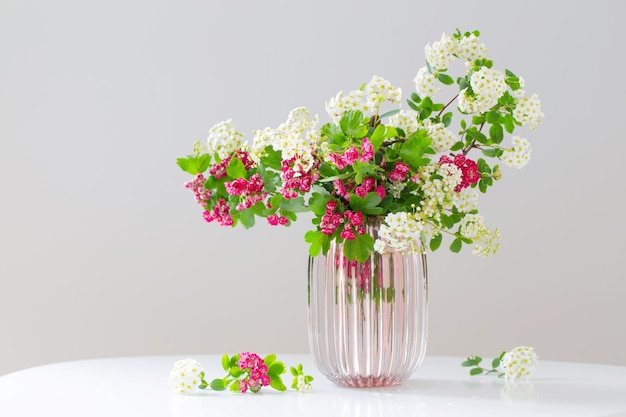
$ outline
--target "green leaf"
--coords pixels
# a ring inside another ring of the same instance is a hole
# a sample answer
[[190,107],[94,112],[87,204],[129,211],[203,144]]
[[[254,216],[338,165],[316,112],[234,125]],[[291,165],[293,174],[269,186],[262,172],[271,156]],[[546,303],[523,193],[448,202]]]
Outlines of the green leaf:
[[456,142],[450,149],[452,152],[457,151],[463,148],[464,145],[463,142],[459,141],[460,142]]
[[486,115],[486,121],[491,124],[500,122],[499,121],[501,116],[499,112],[495,110],[490,110]]
[[366,136],[369,130],[367,120],[364,116],[362,112],[357,110],[358,111],[349,111],[345,113],[340,120],[340,125],[341,129],[346,136],[358,139],[362,138]]
[[453,116],[453,114],[452,112],[448,112],[444,114],[442,118],[442,123],[443,123],[445,127],[447,127],[451,124]]
[[245,229],[249,229],[255,225],[255,216],[254,211],[250,208],[243,210],[239,212],[239,219],[241,223]]
[[408,99],[407,98],[407,103],[411,109],[412,109],[415,111],[420,112],[421,110],[420,106],[414,102]]
[[465,78],[460,77],[458,78],[457,79],[457,83],[459,86],[459,90],[463,90],[469,87],[469,81]]
[[339,125],[332,123],[328,123],[323,125],[321,129],[321,135],[328,139],[329,144],[335,145],[341,149],[345,146],[348,140]]
[[356,260],[362,263],[367,261],[373,249],[374,240],[372,236],[368,234],[356,234],[355,239],[353,240],[348,240],[344,241],[344,254],[348,260]]
[[298,212],[304,212],[309,211],[309,208],[305,206],[304,199],[302,196],[296,198],[284,199],[280,202],[280,206],[281,210],[285,211]]
[[375,152],[377,150],[385,139],[385,134],[387,129],[385,125],[379,124],[375,129],[373,133],[371,134],[369,138],[372,144]]
[[427,136],[426,130],[422,130],[412,134],[412,135],[407,138],[400,149],[399,156],[407,163],[414,168],[418,168],[427,165],[431,160],[427,158],[423,158],[424,153],[431,153],[432,149],[430,147],[432,139]]
[[485,149],[482,151],[483,155],[487,156],[488,157],[497,157],[497,155],[498,153],[496,148],[487,148],[489,149]]
[[504,122],[505,130],[509,133],[513,133],[514,129],[515,129],[515,125],[513,116],[509,113],[507,113],[504,117]]
[[224,380],[220,379],[214,379],[210,384],[211,389],[215,391],[222,391],[226,389],[226,386]]
[[273,146],[267,146],[265,150],[266,155],[261,158],[261,164],[265,166],[273,169],[278,171],[281,170],[282,158],[282,152],[274,150]]
[[285,366],[283,362],[277,361],[271,364],[268,368],[268,375],[274,375],[278,376],[286,372]]
[[437,76],[438,80],[444,84],[447,85],[451,85],[454,83],[454,79],[448,75],[444,73],[439,73]]
[[290,366],[290,372],[292,376],[297,377],[299,376],[299,374],[296,368],[292,366],[291,368]]
[[457,238],[451,243],[450,248],[450,250],[455,253],[461,252],[460,251],[462,247],[462,243],[461,239]]
[[310,209],[315,215],[320,217],[324,215],[326,211],[327,198],[320,193],[314,192],[311,196],[308,203]]
[[263,360],[264,364],[269,367],[270,365],[276,361],[276,354],[268,354]]
[[380,119],[381,119],[392,116],[399,113],[402,110],[400,109],[396,109],[383,113],[385,114],[380,115]]
[[226,354],[225,354],[222,356],[221,363],[224,370],[224,371],[228,372],[228,371],[230,367],[230,359],[228,355]]
[[364,163],[357,160],[352,166],[355,173],[355,180],[357,184],[361,184],[367,176],[371,176],[378,177],[377,169],[379,168],[375,165],[370,163]]
[[473,116],[472,119],[472,124],[476,125],[480,125],[484,123],[485,123],[486,120],[485,117],[481,116]]
[[239,386],[237,383],[231,383],[230,387],[230,391],[233,392],[238,392],[240,391]]
[[498,144],[502,142],[503,138],[503,130],[502,125],[496,123],[491,125],[489,132],[490,138],[494,143]]
[[414,101],[416,103],[420,103],[422,99],[421,98],[416,92],[413,92],[410,97],[412,101]]
[[232,366],[231,368],[230,366],[229,372],[228,370],[229,375],[234,377],[237,378],[245,373],[244,371],[237,366]]
[[241,178],[245,178],[246,174],[246,171],[243,163],[240,159],[236,158],[232,158],[226,170],[227,173],[231,178],[236,179]]
[[[205,172],[203,171],[207,169],[205,168],[201,171],[199,169],[199,163],[198,158],[194,156],[190,156],[186,158],[178,158],[176,162],[179,167],[184,171],[192,175],[196,175],[201,172]],[[210,162],[210,158],[208,154],[200,156],[201,159],[203,157]]]
[[309,255],[313,257],[319,255],[320,251],[322,248],[322,239],[324,235],[321,231],[315,230],[311,230],[306,232],[304,237],[306,242],[310,244],[309,251]]
[[279,376],[270,376],[270,386],[274,389],[278,391],[286,391],[287,389],[282,380]]
[[470,375],[475,376],[473,375],[478,375],[483,373],[483,369],[479,368],[474,368],[470,370]]
[[382,200],[379,195],[374,192],[369,192],[364,199],[355,194],[351,195],[350,200],[350,205],[353,210],[362,212],[365,214],[378,215],[383,213],[383,209],[379,205]]
[[435,251],[439,248],[441,244],[443,239],[443,236],[440,232],[439,234],[432,237],[430,241],[430,247],[431,251]]
[[474,356],[470,357],[461,364],[461,366],[468,367],[475,366],[479,365],[482,360],[482,358],[478,356]]
[[493,359],[491,366],[495,369],[499,367],[501,362],[501,360],[498,356],[498,358]]

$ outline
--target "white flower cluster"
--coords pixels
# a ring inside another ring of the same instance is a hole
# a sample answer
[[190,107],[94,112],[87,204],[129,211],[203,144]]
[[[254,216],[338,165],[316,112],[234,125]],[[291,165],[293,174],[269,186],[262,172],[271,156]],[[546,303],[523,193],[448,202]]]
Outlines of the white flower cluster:
[[505,149],[501,159],[505,164],[511,167],[520,169],[524,167],[529,161],[531,156],[532,149],[530,143],[525,139],[518,136],[512,136],[512,142],[513,146]]
[[540,101],[536,93],[531,96],[532,97],[523,96],[524,92],[522,90],[521,96],[516,99],[516,106],[513,112],[513,117],[523,125],[528,124],[531,129],[534,130],[541,124],[541,120],[545,115],[541,112]]
[[427,67],[423,67],[418,70],[416,77],[415,75],[414,81],[417,93],[421,98],[428,97],[432,97],[442,89],[436,85],[436,80],[435,76],[428,71]]
[[480,114],[488,111],[497,104],[499,98],[503,95],[507,88],[505,81],[504,74],[496,70],[482,66],[478,71],[474,72],[470,77],[470,83],[473,93],[469,95],[467,89],[462,90],[459,96],[459,108],[464,112],[471,114]]
[[458,42],[453,39],[444,33],[439,41],[434,42],[432,46],[430,44],[426,45],[425,50],[426,59],[433,71],[442,70],[446,69],[455,58],[458,51]]
[[399,104],[401,100],[401,89],[393,87],[390,82],[378,76],[374,76],[370,82],[361,90],[352,91],[345,97],[341,91],[326,104],[326,110],[330,117],[334,122],[338,122],[341,117],[346,111],[355,110],[361,110],[365,115],[370,115],[377,112],[381,103],[387,101],[392,103]]
[[428,132],[429,136],[432,140],[431,146],[435,152],[441,153],[446,152],[451,148],[454,143],[458,141],[457,136],[453,132],[446,128],[443,123],[432,123],[431,119],[426,119],[423,123]]
[[389,121],[389,125],[400,128],[404,131],[407,137],[419,129],[418,116],[417,112],[410,110],[401,110],[400,112],[390,117]]
[[500,234],[498,229],[492,231],[485,226],[483,216],[476,214],[467,214],[460,223],[460,232],[463,236],[473,240],[474,246],[473,254],[484,257],[494,254],[499,250],[500,246],[499,240],[500,238]]
[[462,179],[462,172],[455,164],[430,164],[420,169],[421,188],[424,194],[424,198],[420,203],[420,217],[425,218],[432,218],[439,219],[441,211],[451,210],[455,203],[457,198],[457,194],[455,189]]
[[297,381],[296,390],[300,392],[308,392],[312,390],[312,386],[311,384],[306,382],[305,380],[305,376],[304,375],[300,375],[297,377]]
[[484,44],[479,43],[479,38],[473,34],[468,35],[459,40],[458,45],[458,55],[468,61],[474,61],[477,59],[482,59],[487,58],[488,50]]
[[201,383],[203,376],[203,367],[199,362],[193,359],[183,359],[175,362],[169,376],[169,385],[176,393],[185,394],[192,393],[196,391]]
[[504,355],[501,361],[501,367],[504,372],[506,379],[524,379],[529,378],[536,367],[538,363],[538,356],[532,347],[521,346],[515,348]]
[[424,249],[421,242],[420,233],[425,225],[412,214],[405,212],[399,212],[397,213],[391,213],[387,214],[382,225],[380,226],[378,238],[375,242],[374,249],[380,254],[391,251],[395,251],[413,253],[422,253]]
[[225,159],[237,150],[241,148],[243,144],[242,140],[243,134],[235,130],[230,118],[229,120],[223,121],[215,125],[209,130],[207,142],[207,150],[211,153],[217,153],[220,159]]
[[282,152],[282,157],[285,161],[298,155],[298,162],[304,171],[308,171],[313,163],[314,159],[311,154],[312,150],[311,142],[319,136],[319,132],[316,128],[319,121],[317,115],[312,115],[304,106],[291,111],[286,122],[282,123],[277,129],[272,129],[268,127],[262,130],[254,131],[254,137],[251,150],[253,159],[258,162],[263,155],[264,149],[269,145],[273,146],[274,150]]
[[457,193],[456,198],[454,205],[461,213],[468,213],[472,211],[477,209],[478,203],[478,193],[476,189],[470,188],[466,188]]

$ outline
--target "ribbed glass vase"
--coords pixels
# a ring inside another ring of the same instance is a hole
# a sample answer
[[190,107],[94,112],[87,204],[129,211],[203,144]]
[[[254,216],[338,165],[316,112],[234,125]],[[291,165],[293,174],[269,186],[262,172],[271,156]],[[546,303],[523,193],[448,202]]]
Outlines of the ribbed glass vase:
[[[371,255],[367,262],[348,261],[343,254],[343,245],[332,242],[328,254],[309,258],[308,287],[308,321],[310,349],[317,367],[328,379],[342,386],[359,387],[379,387],[397,385],[409,378],[424,359],[427,342],[428,301],[426,258],[424,254],[411,254],[395,252]],[[380,219],[368,222],[367,230],[376,240],[380,224]]]

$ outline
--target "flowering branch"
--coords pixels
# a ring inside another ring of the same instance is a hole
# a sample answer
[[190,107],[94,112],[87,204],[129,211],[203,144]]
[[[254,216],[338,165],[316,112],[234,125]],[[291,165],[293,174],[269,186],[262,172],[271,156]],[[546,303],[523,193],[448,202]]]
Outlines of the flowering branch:
[[[213,379],[210,383],[206,380],[202,365],[195,360],[191,359],[180,360],[175,363],[170,375],[169,381],[170,385],[175,392],[182,394],[192,393],[198,390],[210,389],[216,391],[223,391],[227,389],[231,391],[244,393],[248,391],[255,393],[259,392],[263,386],[269,386],[278,391],[286,391],[287,388],[280,377],[287,371],[284,363],[276,360],[276,354],[269,354],[264,358],[249,352],[244,352],[233,356],[223,355],[221,360],[222,368],[228,373],[222,378]],[[310,391],[313,377],[304,374],[302,365],[298,363],[297,367],[291,367],[290,372],[294,377],[291,387],[298,391]]]
[[481,374],[490,375],[495,375],[499,378],[504,378],[513,380],[529,378],[536,367],[538,362],[538,357],[532,347],[519,346],[508,352],[504,351],[497,357],[492,360],[490,368],[479,366],[483,359],[479,356],[469,356],[466,360],[461,363],[461,366],[471,368],[469,372],[472,376]]

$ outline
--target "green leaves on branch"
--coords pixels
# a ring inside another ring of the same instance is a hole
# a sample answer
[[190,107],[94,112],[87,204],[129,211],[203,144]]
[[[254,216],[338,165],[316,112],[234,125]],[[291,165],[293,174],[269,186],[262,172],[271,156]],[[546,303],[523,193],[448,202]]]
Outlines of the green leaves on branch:
[[502,352],[499,357],[493,359],[491,363],[491,368],[485,368],[480,365],[483,360],[483,358],[479,356],[471,356],[469,357],[461,363],[461,366],[471,368],[468,373],[473,376],[483,374],[483,373],[487,375],[493,374],[500,378],[504,376],[504,372],[499,369],[502,359],[506,352]]
[[362,111],[349,111],[344,114],[340,120],[339,124],[343,133],[347,136],[352,138],[359,139],[364,137],[368,134],[369,128],[369,124],[368,126],[369,119],[363,115]]
[[192,175],[196,175],[204,172],[209,168],[211,161],[210,154],[201,154],[203,155],[196,156],[192,155],[185,158],[177,158],[177,165],[184,171]]

